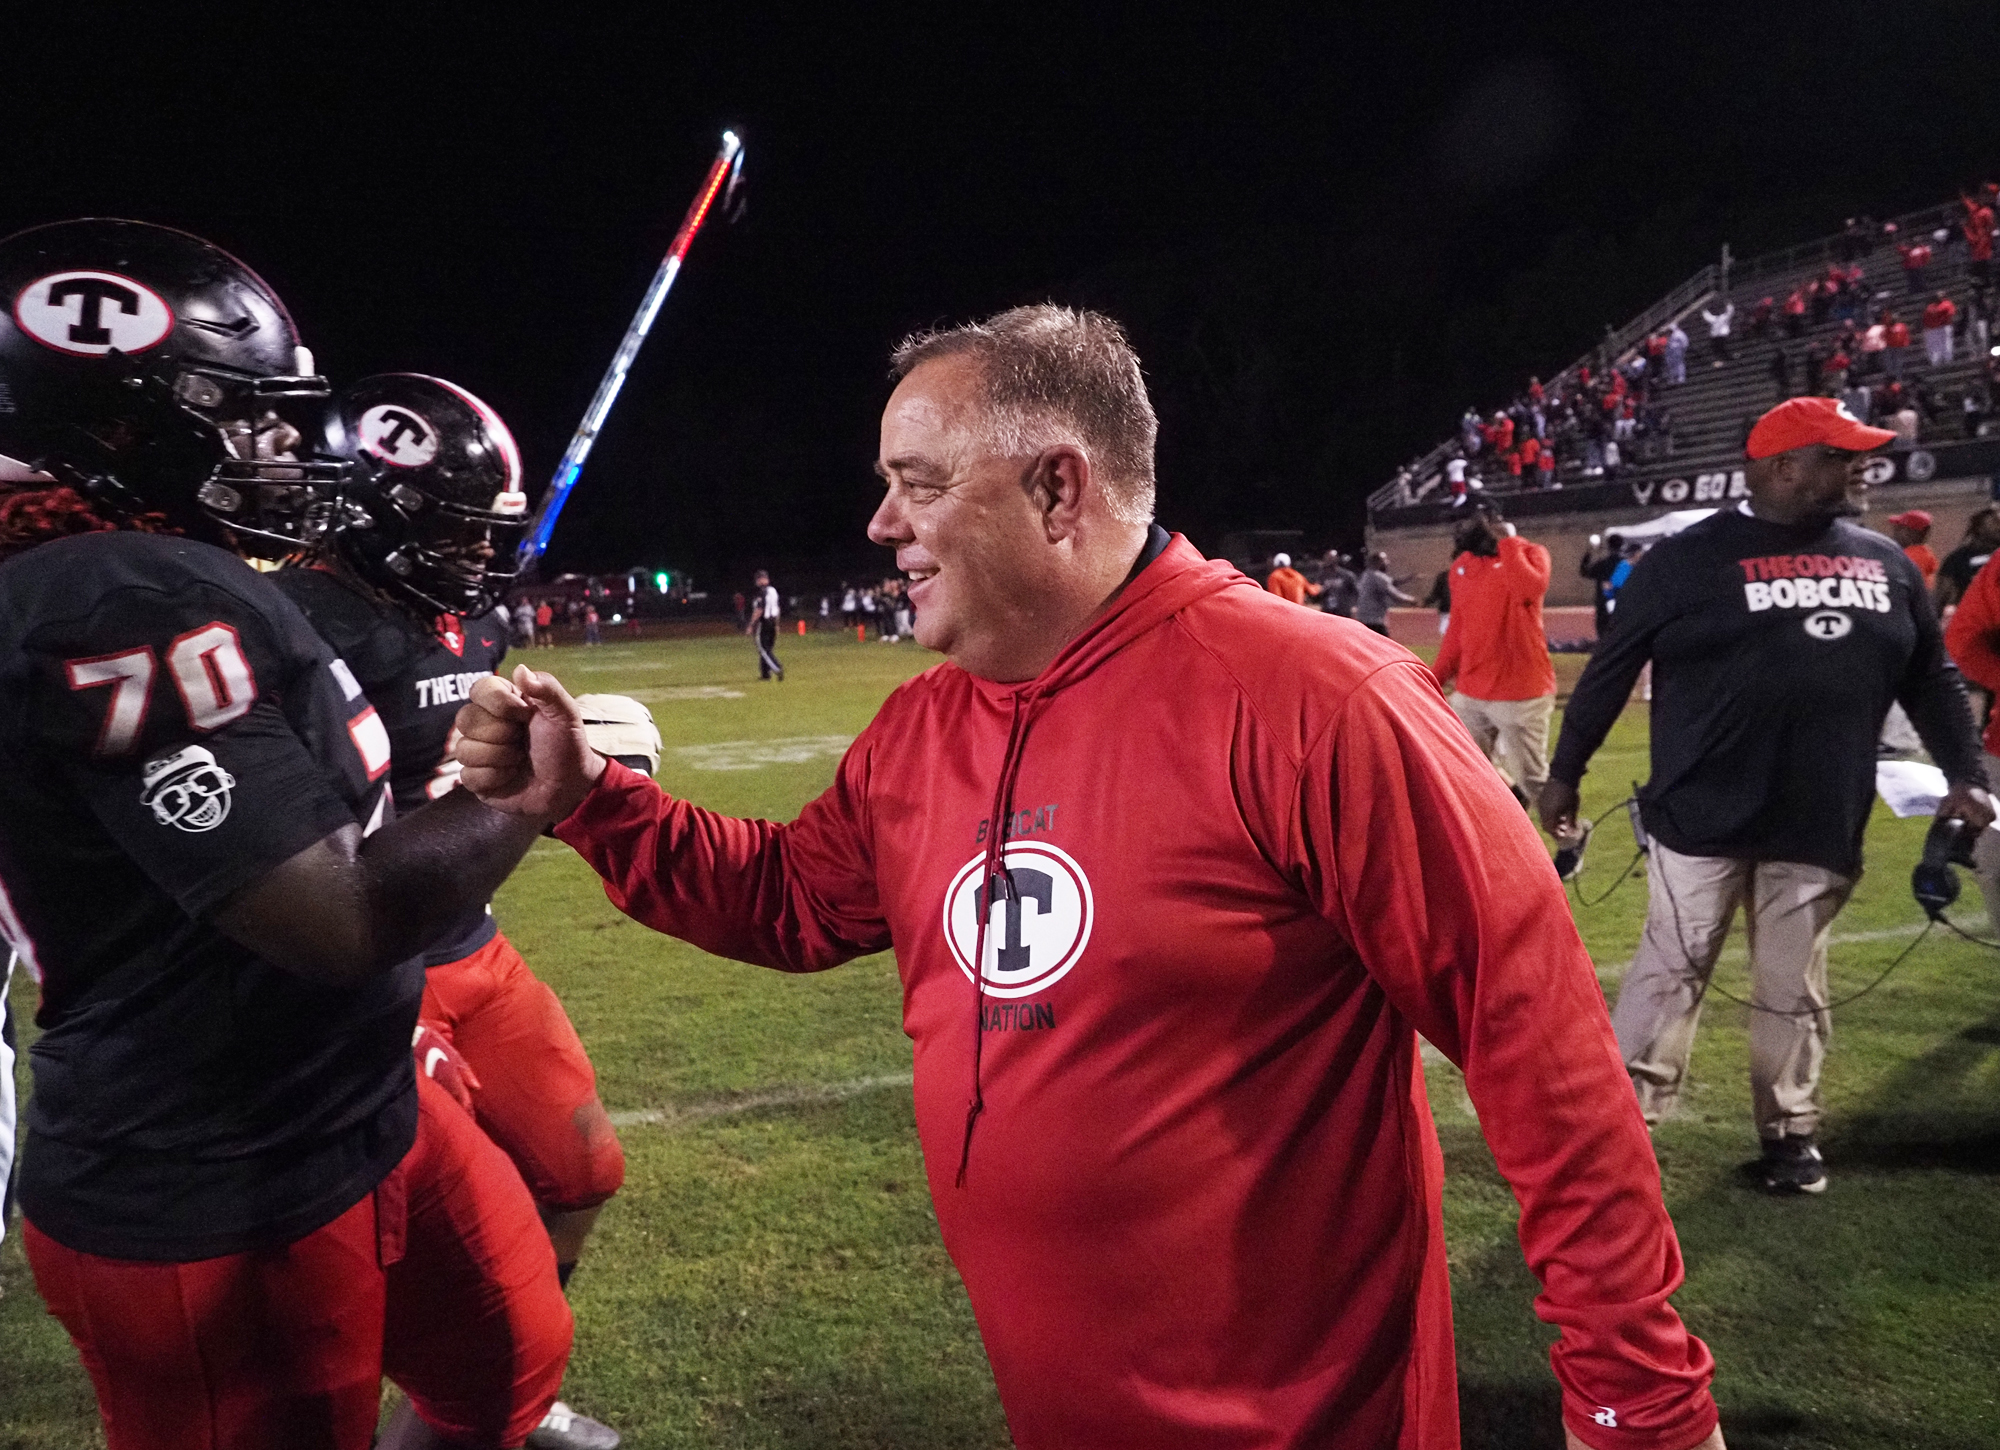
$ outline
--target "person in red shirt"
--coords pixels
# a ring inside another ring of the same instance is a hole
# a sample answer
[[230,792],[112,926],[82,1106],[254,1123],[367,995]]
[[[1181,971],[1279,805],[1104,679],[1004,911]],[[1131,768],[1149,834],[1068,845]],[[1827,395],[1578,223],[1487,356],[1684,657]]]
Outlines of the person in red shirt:
[[[1993,555],[1976,574],[1944,624],[1945,646],[1965,678],[1990,694],[2000,695],[2000,570],[2000,553]],[[1991,921],[2000,921],[2000,849],[1988,838],[1995,833],[1982,830],[1974,850],[1975,874]],[[1983,762],[1989,785],[2000,782],[2000,708],[1989,712],[1982,739]]]
[[1518,450],[1519,472],[1524,475],[1532,474],[1537,470],[1543,447],[1540,439],[1531,434],[1522,442]]
[[1926,290],[1927,269],[1932,257],[1932,250],[1926,242],[1919,240],[1913,243],[1898,243],[1897,248],[1902,257],[1902,264],[1908,289],[1913,295]]
[[1969,249],[1968,272],[1981,285],[1991,284],[1992,276],[1992,249],[1995,226],[1994,210],[1990,206],[1970,196],[1961,196],[1967,215],[1962,225]]
[[1930,366],[1938,366],[1951,361],[1953,350],[1952,330],[1958,310],[1945,291],[1940,290],[1933,301],[1924,309],[1921,320],[1927,361]]
[[1940,562],[1927,543],[1934,521],[1926,510],[1911,509],[1885,519],[1890,537],[1902,547],[1905,554],[1917,567],[1922,576],[1926,593],[1934,589]]
[[1554,703],[1555,679],[1543,624],[1542,605],[1553,567],[1547,549],[1518,537],[1511,523],[1495,525],[1484,515],[1460,527],[1450,575],[1453,605],[1450,624],[1432,668],[1441,689],[1458,683],[1448,702],[1484,752],[1493,760],[1525,803],[1535,801],[1547,779],[1548,732]]
[[1561,1337],[1553,1352],[1570,1447],[1720,1450],[1708,1354],[1667,1305],[1681,1270],[1652,1155],[1593,974],[1543,849],[1416,659],[1354,622],[1293,607],[1151,523],[1155,424],[1136,356],[1111,320],[1044,304],[904,343],[880,438],[885,494],[868,531],[911,577],[919,641],[947,659],[897,690],[843,758],[831,788],[786,825],[708,813],[585,749],[575,705],[551,676],[482,679],[460,717],[465,785],[495,806],[547,824],[604,875],[611,900],[634,918],[723,955],[793,971],[819,970],[894,945],[914,1059],[914,1110],[941,1233],[966,1286],[1015,1443],[1021,1446],[1451,1450],[1459,1444],[1439,1175],[1416,1032],[1461,1064],[1484,1131],[1521,1206],[1519,1236]]
[[1273,569],[1267,578],[1265,586],[1268,591],[1295,604],[1304,605],[1309,598],[1316,598],[1323,593],[1321,587],[1308,581],[1304,575],[1292,566],[1289,554],[1279,553],[1272,558]]
[[1807,306],[1806,291],[1817,284],[1809,283],[1803,288],[1795,288],[1788,295],[1783,305],[1784,322],[1787,335],[1794,339],[1803,335]]
[[1883,338],[1883,359],[1890,377],[1899,379],[1903,376],[1906,359],[1911,340],[1908,327],[1896,314],[1885,314]]

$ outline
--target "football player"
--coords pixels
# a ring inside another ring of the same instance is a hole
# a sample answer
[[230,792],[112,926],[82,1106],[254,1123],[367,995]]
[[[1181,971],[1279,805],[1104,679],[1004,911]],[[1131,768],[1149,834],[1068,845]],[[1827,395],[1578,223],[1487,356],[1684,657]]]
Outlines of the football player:
[[291,457],[327,395],[281,301],[249,267],[197,237],[137,222],[89,219],[33,228],[0,243],[0,447],[47,476],[0,483],[0,932],[41,987],[21,1191],[24,1245],[39,1289],[91,1374],[110,1450],[364,1450],[375,1431],[384,1372],[409,1395],[382,1446],[519,1447],[549,1409],[567,1360],[572,1322],[531,1197],[505,1157],[410,1059],[427,949],[449,936],[516,864],[534,836],[460,791],[391,822],[388,733],[354,678],[285,596],[237,555],[292,553],[330,517],[339,467]]
[[[350,462],[339,517],[324,545],[272,577],[349,668],[386,729],[392,752],[388,780],[399,815],[454,792],[460,767],[450,754],[455,716],[475,679],[495,671],[507,651],[507,623],[499,595],[511,581],[528,510],[519,451],[507,426],[487,404],[453,383],[416,374],[385,374],[344,388],[329,410],[327,452]],[[446,937],[424,954],[423,1023],[457,1051],[472,1070],[471,1108],[481,1126],[514,1162],[543,1213],[565,1288],[601,1207],[623,1183],[623,1151],[596,1091],[594,1070],[559,1000],[529,969],[482,903],[468,908]],[[558,1402],[528,1441],[533,1450],[607,1450],[619,1442],[614,1431]]]

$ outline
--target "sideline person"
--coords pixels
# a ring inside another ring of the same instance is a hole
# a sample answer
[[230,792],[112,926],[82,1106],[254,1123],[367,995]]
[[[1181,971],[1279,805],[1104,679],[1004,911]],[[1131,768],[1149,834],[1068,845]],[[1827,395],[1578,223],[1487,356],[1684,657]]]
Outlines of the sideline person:
[[1305,605],[1308,599],[1320,597],[1322,590],[1320,586],[1309,581],[1300,571],[1293,567],[1289,554],[1281,552],[1274,555],[1271,561],[1273,567],[1265,582],[1265,588],[1270,592],[1294,604]]
[[1547,744],[1556,684],[1541,610],[1553,568],[1547,548],[1517,537],[1512,524],[1494,522],[1485,511],[1460,526],[1454,539],[1457,555],[1450,567],[1451,617],[1432,670],[1441,689],[1457,685],[1448,702],[1482,750],[1504,774],[1524,807],[1531,805],[1547,778]]
[[1367,567],[1358,580],[1354,618],[1372,631],[1385,637],[1389,635],[1388,617],[1393,604],[1413,605],[1417,603],[1416,597],[1403,592],[1389,571],[1389,562],[1386,553],[1377,551],[1368,557]]
[[1819,1083],[1831,1027],[1826,972],[1828,933],[1861,872],[1863,834],[1875,793],[1876,743],[1891,703],[1900,702],[1951,785],[1937,812],[1983,829],[1993,818],[1966,696],[1916,567],[1891,540],[1850,522],[1866,456],[1894,435],[1862,424],[1830,399],[1800,397],[1775,406],[1754,425],[1747,444],[1749,499],[1655,545],[1620,592],[1616,625],[1591,658],[1571,698],[1540,807],[1544,828],[1563,835],[1575,828],[1579,782],[1649,660],[1653,666],[1651,776],[1638,798],[1649,837],[1649,909],[1639,948],[1621,986],[1611,1019],[1645,1119],[1654,1124],[1671,1115],[1683,1086],[1707,986],[1736,911],[1746,912],[1751,953],[1750,1074],[1760,1183],[1770,1193],[1822,1193],[1828,1179],[1815,1136],[1822,1116]]
[[775,644],[781,607],[780,598],[766,571],[760,569],[755,573],[752,605],[746,632],[752,635],[757,645],[760,680],[784,680],[784,669],[775,655]]
[[915,1064],[915,1113],[940,1230],[970,1296],[1014,1441],[1026,1450],[1081,1446],[1311,1445],[1339,1450],[1447,1450],[1459,1443],[1440,1174],[1416,1032],[1462,1066],[1487,1139],[1521,1206],[1519,1238],[1544,1287],[1537,1311],[1562,1330],[1552,1355],[1571,1447],[1720,1448],[1708,1352],[1668,1306],[1682,1267],[1645,1129],[1627,1088],[1596,980],[1539,841],[1410,654],[1350,622],[1292,606],[1153,524],[1155,422],[1136,355],[1112,320],[1039,305],[907,341],[898,351],[877,466],[887,488],[868,531],[910,578],[919,641],[948,659],[898,689],[843,758],[832,787],[784,826],[707,813],[587,750],[574,704],[551,676],[480,680],[459,719],[465,784],[489,804],[550,825],[606,878],[610,899],[634,918],[727,957],[806,972],[895,946]]

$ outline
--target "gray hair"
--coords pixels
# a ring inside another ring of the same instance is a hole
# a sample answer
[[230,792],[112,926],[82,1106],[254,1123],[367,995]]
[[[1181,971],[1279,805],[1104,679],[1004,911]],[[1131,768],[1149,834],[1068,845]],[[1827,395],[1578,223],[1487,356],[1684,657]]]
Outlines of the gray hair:
[[980,322],[912,334],[893,350],[891,376],[899,381],[925,362],[964,355],[977,361],[984,381],[985,406],[974,430],[981,443],[1003,457],[1026,459],[1060,443],[1079,446],[1090,458],[1112,515],[1122,523],[1146,523],[1153,517],[1155,494],[1154,452],[1158,427],[1136,354],[1121,325],[1102,314],[1047,303],[1010,309]]

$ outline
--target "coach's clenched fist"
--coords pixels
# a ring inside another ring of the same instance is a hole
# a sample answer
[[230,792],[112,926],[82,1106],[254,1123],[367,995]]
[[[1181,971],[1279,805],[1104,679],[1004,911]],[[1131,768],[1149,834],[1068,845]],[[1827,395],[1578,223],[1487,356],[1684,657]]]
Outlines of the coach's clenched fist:
[[478,680],[455,722],[460,737],[453,751],[462,768],[462,784],[486,805],[500,811],[555,823],[572,813],[605,769],[606,760],[589,746],[580,708],[554,676],[519,665],[510,679],[495,675]]

